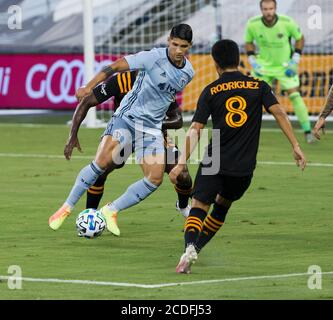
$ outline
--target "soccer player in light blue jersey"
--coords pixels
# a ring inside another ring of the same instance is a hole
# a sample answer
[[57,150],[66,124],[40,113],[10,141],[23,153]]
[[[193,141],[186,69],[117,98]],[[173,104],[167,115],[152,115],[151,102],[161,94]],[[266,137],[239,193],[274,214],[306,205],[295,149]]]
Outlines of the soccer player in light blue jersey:
[[111,203],[104,206],[101,210],[106,220],[108,230],[116,235],[121,235],[117,223],[117,216],[119,212],[138,203],[146,198],[155,191],[162,182],[165,164],[164,145],[161,127],[170,103],[175,100],[176,94],[184,89],[194,76],[194,70],[186,55],[192,44],[192,28],[186,24],[180,24],[173,27],[169,36],[167,48],[155,48],[149,51],[143,51],[133,55],[128,55],[105,67],[84,87],[78,89],[75,96],[80,100],[91,93],[94,87],[115,73],[130,70],[138,70],[139,74],[131,91],[125,96],[116,112],[107,125],[93,162],[81,170],[66,201],[49,219],[49,226],[56,231],[70,214],[75,205],[84,193],[111,164],[125,159],[120,157],[120,150],[124,148],[125,152],[125,158],[131,153],[134,145],[136,156],[145,177],[129,186],[125,193]]

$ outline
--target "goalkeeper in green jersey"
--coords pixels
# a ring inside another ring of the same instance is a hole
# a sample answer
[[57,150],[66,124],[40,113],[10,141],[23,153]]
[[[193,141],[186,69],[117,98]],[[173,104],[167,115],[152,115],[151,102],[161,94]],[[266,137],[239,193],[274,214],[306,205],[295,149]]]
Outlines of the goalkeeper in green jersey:
[[[304,45],[304,37],[301,32],[299,27],[293,19],[289,17],[276,14],[276,0],[261,0],[259,5],[263,16],[257,16],[250,19],[247,24],[245,34],[246,51],[248,56],[248,60],[253,69],[252,74],[253,76],[265,81],[271,85],[273,80],[279,80],[282,90],[287,91],[295,113],[304,132],[307,143],[311,143],[315,141],[311,132],[311,126],[307,109],[299,90],[300,81],[297,72],[299,62],[300,62],[302,50]],[[295,48],[291,47],[290,38],[295,39]],[[255,53],[257,47],[259,53]]]

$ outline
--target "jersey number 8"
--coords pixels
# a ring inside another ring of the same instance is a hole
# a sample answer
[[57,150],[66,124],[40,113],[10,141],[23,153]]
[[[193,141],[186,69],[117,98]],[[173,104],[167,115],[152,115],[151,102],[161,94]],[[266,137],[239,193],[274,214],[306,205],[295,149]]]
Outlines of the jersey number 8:
[[[244,111],[247,106],[246,100],[243,97],[239,96],[235,96],[230,98],[226,101],[226,109],[229,111],[226,116],[226,122],[229,126],[233,128],[237,128],[243,126],[247,120],[248,116],[247,115]],[[237,108],[233,107],[236,102],[238,103],[238,107]],[[235,115],[238,115],[238,117],[237,121],[234,120]]]

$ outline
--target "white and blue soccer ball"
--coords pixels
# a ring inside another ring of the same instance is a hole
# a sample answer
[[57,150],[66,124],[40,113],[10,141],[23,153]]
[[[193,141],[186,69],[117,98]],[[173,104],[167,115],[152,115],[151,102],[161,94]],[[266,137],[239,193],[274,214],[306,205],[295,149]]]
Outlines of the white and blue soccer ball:
[[78,216],[76,220],[76,226],[78,234],[78,236],[83,237],[89,238],[91,239],[100,236],[106,227],[106,222],[104,217],[99,210],[91,209],[84,209]]

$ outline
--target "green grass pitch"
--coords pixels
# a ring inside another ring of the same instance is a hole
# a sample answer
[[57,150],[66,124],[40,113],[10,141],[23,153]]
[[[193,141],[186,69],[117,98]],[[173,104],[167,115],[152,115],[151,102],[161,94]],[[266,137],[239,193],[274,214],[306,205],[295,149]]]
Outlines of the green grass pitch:
[[[333,299],[333,274],[322,274],[321,289],[309,289],[307,272],[310,265],[319,265],[322,272],[333,272],[333,199],[332,195],[333,185],[333,135],[329,133],[321,142],[314,145],[305,145],[301,133],[297,133],[310,164],[303,173],[295,166],[287,164],[292,162],[291,149],[281,132],[262,131],[257,167],[252,184],[244,197],[233,205],[227,217],[226,223],[216,236],[201,253],[191,275],[180,275],[175,273],[175,268],[183,249],[183,219],[175,210],[176,195],[167,177],[157,192],[140,204],[119,214],[119,224],[122,234],[118,239],[105,231],[101,237],[91,240],[76,237],[75,218],[85,205],[85,197],[81,199],[73,213],[56,233],[47,224],[48,218],[66,198],[79,170],[93,158],[102,129],[80,129],[80,139],[84,154],[75,151],[71,161],[67,161],[62,157],[63,147],[68,134],[68,127],[59,125],[29,126],[9,124],[0,124],[1,199],[0,204],[1,219],[0,236],[0,276],[8,276],[8,266],[17,265],[22,269],[22,277],[38,279],[109,281],[109,285],[22,281],[22,289],[10,290],[6,278],[0,279],[0,299]],[[143,176],[137,165],[128,165],[113,173],[108,180],[103,203],[118,197],[130,184]],[[147,288],[133,286],[133,284],[161,284],[176,283],[172,286]],[[130,286],[110,285],[111,281],[125,283]],[[195,175],[197,165],[192,164],[190,168],[191,174]],[[182,282],[195,282],[187,285],[178,284]],[[224,280],[211,283],[207,280]]]

